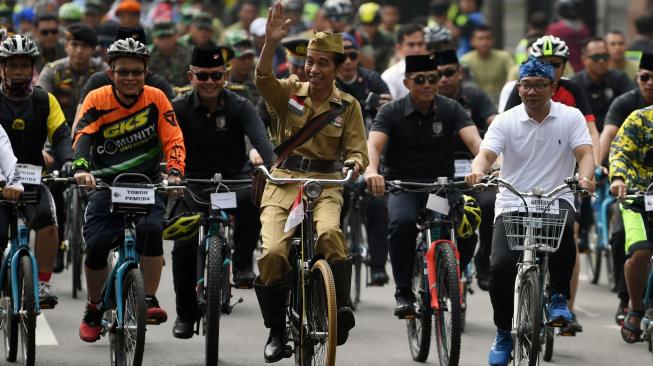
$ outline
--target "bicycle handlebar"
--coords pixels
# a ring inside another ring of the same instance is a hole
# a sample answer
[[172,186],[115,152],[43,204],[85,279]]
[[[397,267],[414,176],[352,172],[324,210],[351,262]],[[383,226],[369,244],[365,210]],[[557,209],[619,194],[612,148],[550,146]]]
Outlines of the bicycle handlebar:
[[591,194],[591,193],[579,185],[579,180],[575,177],[568,177],[564,179],[565,183],[556,187],[546,194],[541,187],[533,187],[530,192],[520,192],[509,182],[501,178],[494,176],[485,176],[482,181],[485,183],[480,183],[473,185],[476,189],[480,188],[497,187],[503,187],[523,200],[525,197],[535,197],[548,198],[557,197],[566,190],[572,193],[577,192]]
[[349,169],[346,175],[343,179],[328,179],[306,178],[278,178],[271,176],[268,170],[265,166],[258,166],[256,169],[262,173],[266,178],[269,183],[281,185],[296,183],[316,182],[323,185],[343,185],[349,182],[353,174],[353,170]]

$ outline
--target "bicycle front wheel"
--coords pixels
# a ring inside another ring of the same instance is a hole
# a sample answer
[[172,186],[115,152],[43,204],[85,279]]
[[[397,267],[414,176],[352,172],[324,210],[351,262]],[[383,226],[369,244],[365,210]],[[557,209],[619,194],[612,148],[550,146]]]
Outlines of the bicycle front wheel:
[[429,299],[429,292],[428,285],[424,276],[424,261],[420,253],[417,253],[413,270],[413,283],[412,288],[417,290],[418,294],[415,305],[415,317],[407,319],[407,330],[409,346],[413,360],[420,362],[425,362],[428,357],[431,337],[432,321]]
[[462,311],[460,293],[460,282],[458,272],[458,264],[453,250],[451,246],[446,244],[440,244],[437,249],[437,288],[439,308],[435,310],[435,335],[440,365],[454,366],[458,364],[460,354],[461,334],[461,315]]
[[126,274],[123,285],[123,324],[122,328],[117,329],[116,348],[116,353],[115,357],[119,366],[140,366],[142,363],[145,339],[146,323],[146,309],[144,283],[142,275],[138,268],[131,268]]
[[212,237],[208,239],[208,250],[206,262],[206,274],[205,299],[206,299],[204,313],[205,347],[205,351],[206,365],[214,366],[218,364],[219,347],[220,322],[222,302],[222,288],[223,276],[222,263],[223,261],[221,240],[217,237]]
[[83,254],[81,230],[83,218],[79,205],[80,200],[78,192],[71,192],[70,209],[69,214],[67,218],[69,231],[66,236],[69,242],[69,247],[72,264],[72,297],[76,299],[78,296],[78,291],[82,291],[82,258]]
[[21,296],[20,316],[19,319],[23,361],[24,366],[33,366],[35,363],[35,339],[36,319],[34,283],[32,268],[32,262],[29,255],[23,255],[20,260],[19,277]]
[[10,267],[6,270],[5,277],[0,300],[0,309],[2,316],[2,321],[1,321],[3,332],[5,355],[7,361],[11,362],[15,362],[17,357],[18,341],[18,318],[13,315],[13,305],[11,283],[12,283]]
[[334,366],[336,358],[337,326],[337,314],[335,286],[330,268],[325,260],[318,260],[312,267],[310,280],[306,289],[306,299],[305,308],[307,316],[307,326],[300,346],[302,366],[316,365]]
[[515,361],[517,365],[537,366],[538,362],[540,347],[540,335],[542,323],[542,308],[540,282],[536,271],[528,271],[523,274],[520,286],[517,313],[517,322],[515,352]]

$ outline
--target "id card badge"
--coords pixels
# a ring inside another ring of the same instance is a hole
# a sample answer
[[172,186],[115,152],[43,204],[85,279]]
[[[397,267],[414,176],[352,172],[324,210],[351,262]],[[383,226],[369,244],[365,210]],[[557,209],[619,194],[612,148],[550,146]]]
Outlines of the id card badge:
[[41,179],[42,167],[34,165],[28,164],[16,164],[16,171],[18,174],[20,183],[23,184],[34,185],[38,185],[41,183]]
[[426,206],[426,208],[430,210],[444,215],[448,215],[450,209],[449,204],[447,199],[439,196],[435,194],[429,194]]
[[225,192],[221,193],[211,193],[210,196],[211,201],[211,205],[213,209],[231,209],[237,207],[237,201],[235,192]]
[[646,195],[645,196],[645,210],[646,212],[650,212],[653,211],[653,194],[648,194]]

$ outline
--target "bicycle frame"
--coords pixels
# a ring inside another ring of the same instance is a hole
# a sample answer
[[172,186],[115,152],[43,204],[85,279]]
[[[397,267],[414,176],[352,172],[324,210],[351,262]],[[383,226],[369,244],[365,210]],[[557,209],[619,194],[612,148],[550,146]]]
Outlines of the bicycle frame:
[[597,190],[597,197],[593,205],[594,210],[596,217],[595,223],[597,236],[597,241],[596,245],[598,250],[608,249],[609,245],[609,229],[608,225],[609,215],[609,208],[616,199],[609,193],[609,185],[604,183]]

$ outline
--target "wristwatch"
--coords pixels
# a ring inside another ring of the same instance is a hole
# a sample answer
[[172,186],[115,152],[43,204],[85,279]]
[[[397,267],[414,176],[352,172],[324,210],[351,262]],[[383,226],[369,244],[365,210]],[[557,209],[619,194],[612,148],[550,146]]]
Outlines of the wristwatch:
[[168,174],[169,175],[179,177],[181,177],[181,173],[178,169],[174,168],[170,168]]

